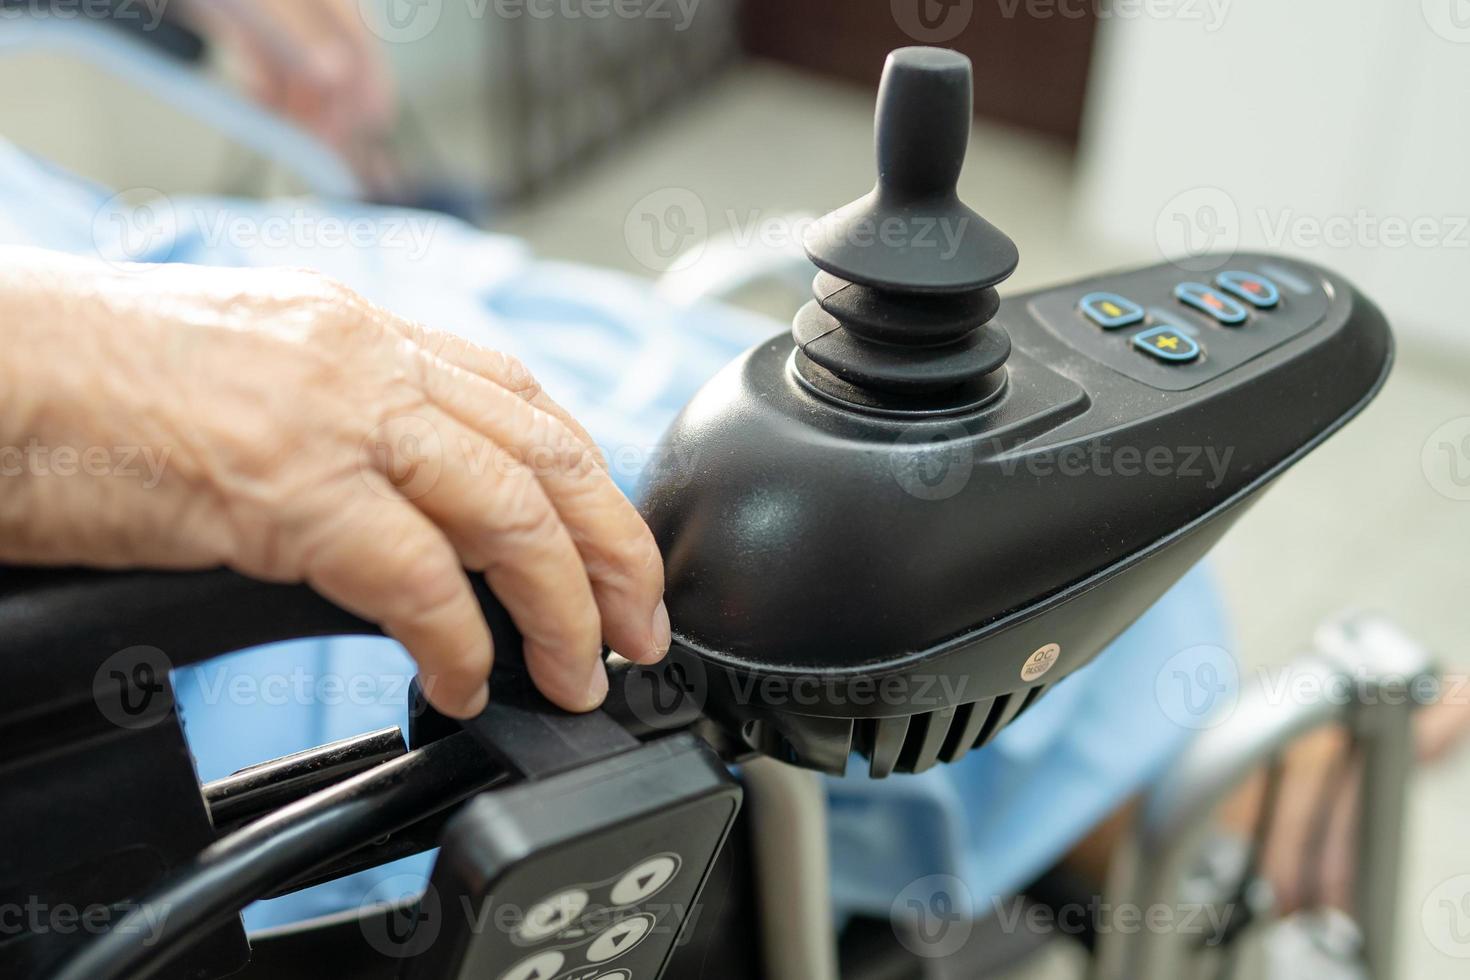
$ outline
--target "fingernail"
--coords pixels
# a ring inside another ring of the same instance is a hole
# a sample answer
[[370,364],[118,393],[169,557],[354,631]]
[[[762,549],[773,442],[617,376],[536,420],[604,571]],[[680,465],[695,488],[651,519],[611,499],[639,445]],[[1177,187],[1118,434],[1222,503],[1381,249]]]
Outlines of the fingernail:
[[585,697],[586,710],[590,711],[595,709],[603,703],[609,691],[609,681],[603,661],[599,656],[594,662]]
[[652,622],[652,635],[655,647],[653,660],[661,659],[669,650],[672,640],[670,617],[665,602],[661,600],[654,612]]
[[466,719],[476,717],[487,707],[489,698],[488,684],[483,685],[462,704],[460,717]]

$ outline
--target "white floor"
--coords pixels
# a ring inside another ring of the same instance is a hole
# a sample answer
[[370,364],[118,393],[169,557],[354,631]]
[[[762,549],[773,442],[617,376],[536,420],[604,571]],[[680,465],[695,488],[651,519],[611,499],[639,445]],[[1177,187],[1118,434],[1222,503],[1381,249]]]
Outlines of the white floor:
[[[1387,389],[1365,414],[1280,481],[1227,537],[1214,559],[1237,624],[1239,660],[1248,664],[1277,662],[1302,649],[1316,621],[1343,607],[1366,607],[1392,614],[1450,662],[1470,666],[1463,638],[1470,632],[1470,602],[1466,602],[1470,503],[1441,496],[1430,477],[1445,486],[1447,460],[1426,472],[1421,460],[1426,443],[1441,424],[1470,414],[1470,364],[1456,362],[1439,351],[1405,347]],[[727,228],[748,229],[793,211],[822,212],[865,191],[873,176],[870,96],[845,86],[817,82],[770,66],[744,69],[537,204],[504,220],[500,227],[528,237],[544,253],[653,276],[636,218],[649,200],[702,207],[711,235]],[[1068,221],[1073,159],[1067,148],[1022,133],[989,127],[977,129],[961,188],[969,202],[1018,241],[1022,267],[1006,288],[1019,290],[1152,257],[1109,253],[1087,246]],[[1404,937],[1401,976],[1425,980],[1470,976],[1470,960],[1453,958],[1429,943],[1421,913],[1434,910],[1436,884],[1470,871],[1470,751],[1417,779],[1412,808],[1402,910]],[[1076,973],[1075,961],[1063,953],[1029,976],[1065,977]],[[771,313],[789,317],[792,300],[764,298]]]

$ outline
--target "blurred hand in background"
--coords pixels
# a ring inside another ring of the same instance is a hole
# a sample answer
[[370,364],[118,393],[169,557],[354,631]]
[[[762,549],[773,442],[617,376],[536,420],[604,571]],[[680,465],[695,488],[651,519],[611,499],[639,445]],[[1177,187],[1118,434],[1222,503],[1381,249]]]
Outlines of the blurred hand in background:
[[337,149],[374,195],[382,195],[398,183],[396,171],[386,147],[397,113],[395,85],[382,46],[363,20],[356,0],[179,0],[176,10],[181,20],[223,53],[256,101],[284,116]]

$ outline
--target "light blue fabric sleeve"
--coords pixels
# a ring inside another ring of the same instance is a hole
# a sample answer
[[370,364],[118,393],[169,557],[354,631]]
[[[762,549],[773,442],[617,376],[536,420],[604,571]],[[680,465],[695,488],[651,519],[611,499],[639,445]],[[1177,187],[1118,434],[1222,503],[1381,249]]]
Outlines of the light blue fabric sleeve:
[[[648,283],[610,272],[535,259],[523,244],[437,215],[345,205],[177,198],[154,207],[145,219],[103,190],[60,173],[0,141],[0,243],[27,244],[101,258],[237,266],[300,265],[328,273],[398,313],[521,357],[553,395],[586,425],[609,456],[614,477],[630,492],[668,422],[702,383],[735,355],[783,326],[718,306],[678,310],[659,301]],[[985,912],[985,896],[1010,894],[1042,870],[1175,755],[1191,733],[1156,680],[1163,664],[1200,644],[1226,645],[1224,618],[1206,574],[1189,575],[1092,665],[1065,681],[985,749],[921,776],[830,780],[834,895],[840,911],[885,914],[898,891],[915,879],[940,872],[961,877]],[[404,721],[403,695],[413,667],[400,647],[385,640],[345,639],[277,644],[176,673],[179,701],[202,779],[214,779],[254,762]],[[254,906],[246,914],[252,929],[288,922],[414,889],[428,866],[428,855]]]

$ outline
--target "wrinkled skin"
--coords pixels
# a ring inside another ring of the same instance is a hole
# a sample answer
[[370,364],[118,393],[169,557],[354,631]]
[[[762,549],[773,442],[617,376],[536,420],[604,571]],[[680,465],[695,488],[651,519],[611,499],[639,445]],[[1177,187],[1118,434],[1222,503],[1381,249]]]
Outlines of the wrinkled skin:
[[480,571],[524,634],[531,675],[548,698],[571,711],[587,711],[602,702],[609,684],[599,656],[603,641],[636,662],[656,662],[670,645],[660,554],[645,524],[614,484],[588,434],[512,358],[400,319],[327,278],[305,271],[110,266],[36,251],[0,248],[0,562],[182,569],[224,566],[266,581],[303,582],[402,641],[418,662],[430,701],[453,717],[472,716],[486,703],[492,641],[463,569]]

